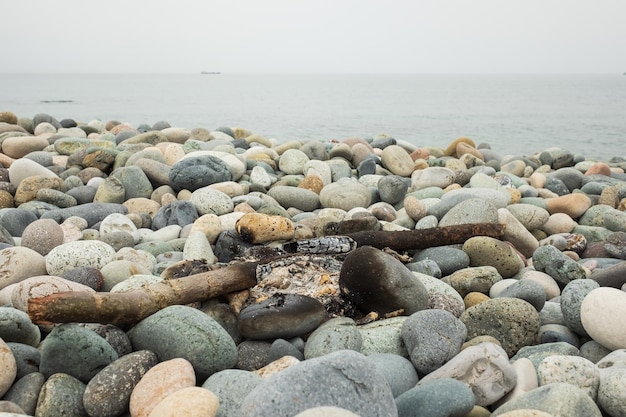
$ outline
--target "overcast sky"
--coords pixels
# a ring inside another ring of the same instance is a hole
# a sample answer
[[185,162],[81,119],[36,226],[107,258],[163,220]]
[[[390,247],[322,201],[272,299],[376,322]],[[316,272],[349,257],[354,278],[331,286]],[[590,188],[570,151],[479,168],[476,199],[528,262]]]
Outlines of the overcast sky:
[[196,73],[202,70],[235,73],[605,73],[626,72],[626,0],[321,0],[309,1],[287,0],[106,0],[12,0],[2,2],[0,32],[0,72],[59,72],[92,73],[115,72]]

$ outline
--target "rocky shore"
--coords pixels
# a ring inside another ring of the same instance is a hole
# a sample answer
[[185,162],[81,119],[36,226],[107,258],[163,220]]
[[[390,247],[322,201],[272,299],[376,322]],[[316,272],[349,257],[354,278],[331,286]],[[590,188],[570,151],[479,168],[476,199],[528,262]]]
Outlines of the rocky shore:
[[6,110],[0,117],[0,416],[160,417],[165,416],[284,417],[480,416],[626,416],[626,158],[598,162],[556,147],[516,156],[464,137],[453,140],[446,149],[412,144],[389,136],[284,143],[234,126],[209,129],[172,127],[165,121],[138,126],[112,121],[79,122],[43,114],[20,118]]

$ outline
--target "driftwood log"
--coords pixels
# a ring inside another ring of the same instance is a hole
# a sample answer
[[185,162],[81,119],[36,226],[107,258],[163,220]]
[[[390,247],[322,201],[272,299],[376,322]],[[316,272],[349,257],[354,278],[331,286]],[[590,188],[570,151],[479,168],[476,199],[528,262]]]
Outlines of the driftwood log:
[[[86,292],[62,292],[28,300],[28,313],[33,322],[40,325],[69,322],[125,324],[133,324],[169,305],[184,304],[207,300],[215,297],[250,288],[257,284],[256,271],[259,262],[236,262],[222,268],[177,279],[166,280],[156,284],[145,285],[140,289],[128,293]],[[473,236],[487,236],[498,238],[504,233],[505,226],[500,224],[465,224],[412,231],[398,231],[359,232],[348,235],[356,242],[357,246],[371,246],[382,249],[387,247],[399,251],[462,243]]]

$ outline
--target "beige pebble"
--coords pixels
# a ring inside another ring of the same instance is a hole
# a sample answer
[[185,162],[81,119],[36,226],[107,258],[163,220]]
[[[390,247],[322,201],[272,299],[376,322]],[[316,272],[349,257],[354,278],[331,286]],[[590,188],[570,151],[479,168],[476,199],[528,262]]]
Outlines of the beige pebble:
[[296,358],[292,356],[284,356],[253,372],[262,377],[268,377],[292,366],[296,365],[301,362]]
[[538,271],[531,269],[523,272],[521,280],[531,280],[540,284],[544,291],[546,295],[547,300],[551,299],[560,295],[561,291],[559,286],[557,282],[549,275],[543,272]]
[[128,210],[128,213],[134,213],[138,214],[143,213],[148,213],[152,218],[161,207],[159,203],[153,200],[146,198],[133,198],[125,201],[123,204]]
[[150,413],[148,417],[194,417],[198,416],[207,417],[212,417],[216,416],[219,408],[219,400],[217,396],[207,389],[200,387],[188,387],[179,390],[169,395],[157,404]]
[[594,340],[609,349],[613,350],[622,349],[626,349],[626,322],[623,317],[626,317],[626,292],[610,287],[601,287],[593,290],[586,295],[581,305],[581,321],[585,330]]
[[482,302],[489,300],[491,298],[487,295],[479,292],[469,292],[463,299],[466,310],[467,309]]
[[219,236],[223,229],[220,217],[215,214],[209,213],[202,216],[195,220],[189,232],[190,233],[197,231],[203,232],[209,241],[210,243],[214,244]]
[[413,220],[418,221],[426,216],[427,209],[421,200],[420,200],[415,197],[411,196],[407,196],[404,200],[404,207],[408,216]]
[[564,233],[568,233],[572,231],[579,224],[571,218],[569,214],[563,213],[555,213],[551,214],[547,221],[542,225],[541,229],[549,235]]
[[538,382],[537,373],[534,364],[527,358],[520,358],[511,363],[516,372],[517,376],[517,382],[514,388],[494,404],[496,408],[509,401],[522,395],[527,392],[532,390],[538,387]]
[[580,217],[591,205],[591,200],[586,194],[580,193],[573,193],[554,198],[546,199],[547,209],[551,214],[558,213],[564,213],[568,215],[573,219]]
[[194,369],[190,362],[182,358],[177,358],[165,361],[156,365],[146,372],[131,393],[129,407],[130,413],[132,417],[148,417],[158,403],[165,399],[168,396],[182,389],[196,386],[196,379]]

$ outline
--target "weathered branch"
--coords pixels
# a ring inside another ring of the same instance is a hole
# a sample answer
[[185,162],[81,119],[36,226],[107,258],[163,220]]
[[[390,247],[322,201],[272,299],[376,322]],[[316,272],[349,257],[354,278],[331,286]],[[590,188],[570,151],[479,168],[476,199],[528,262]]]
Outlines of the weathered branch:
[[465,241],[474,236],[485,236],[498,238],[503,235],[505,228],[505,224],[480,223],[475,224],[463,224],[431,228],[406,231],[366,231],[353,233],[348,235],[357,243],[357,246],[370,246],[382,249],[386,247],[396,250],[407,250],[422,249],[430,247],[464,243]]
[[132,292],[120,293],[99,292],[95,293],[81,292],[62,292],[28,300],[28,312],[32,321],[36,324],[47,324],[67,322],[85,322],[123,324],[135,323],[167,306],[177,304],[186,304],[205,300],[229,293],[246,289],[256,285],[256,262],[238,263],[223,268],[177,279],[166,280],[156,284],[150,284]]
[[[135,323],[169,305],[191,303],[250,288],[257,284],[256,273],[257,262],[233,263],[223,268],[176,279],[165,280],[160,283],[146,285],[135,291],[124,293],[111,293],[63,292],[28,300],[28,311],[32,321],[37,324],[47,324],[67,322],[88,322],[122,324],[130,324]],[[348,235],[359,246],[369,245],[381,249],[387,247],[396,250],[408,250],[461,243],[473,236],[488,236],[497,238],[503,235],[505,226],[501,224],[465,224],[428,229],[407,231],[393,231],[359,232]],[[330,245],[338,245],[337,239],[329,239]],[[345,250],[355,249],[349,244],[345,244]],[[332,248],[328,248],[330,253],[338,253]]]

